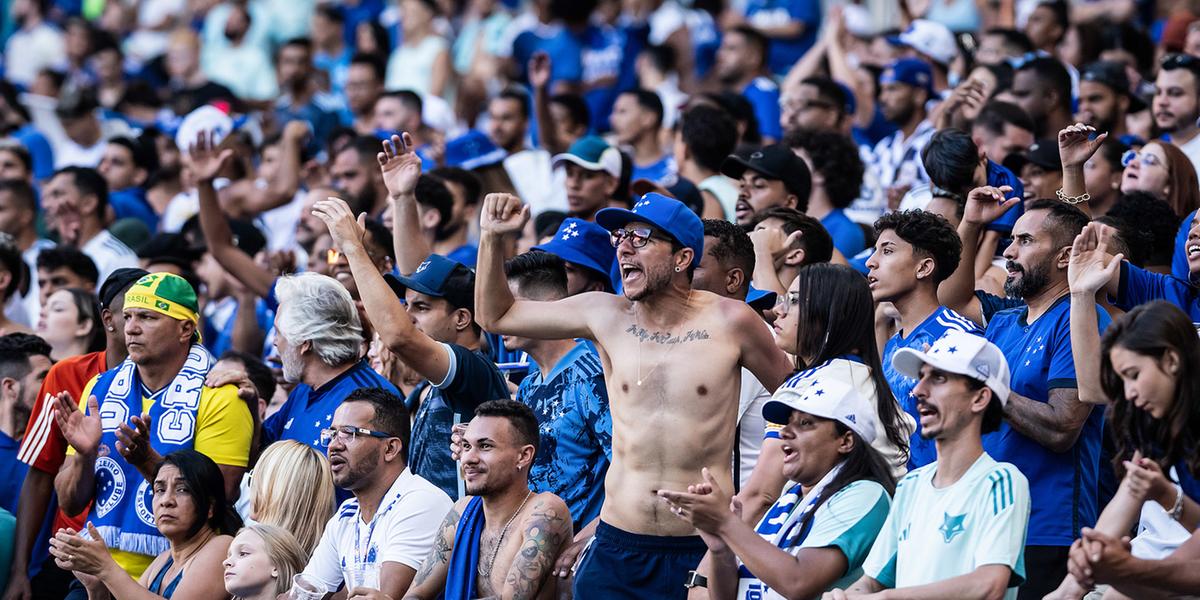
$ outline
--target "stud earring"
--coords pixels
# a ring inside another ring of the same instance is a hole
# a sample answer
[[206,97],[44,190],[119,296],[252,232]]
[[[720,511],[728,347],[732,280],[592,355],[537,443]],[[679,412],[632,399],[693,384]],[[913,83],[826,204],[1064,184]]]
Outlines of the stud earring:
[[681,271],[681,268],[677,267],[674,268],[675,272],[677,272],[677,273]]

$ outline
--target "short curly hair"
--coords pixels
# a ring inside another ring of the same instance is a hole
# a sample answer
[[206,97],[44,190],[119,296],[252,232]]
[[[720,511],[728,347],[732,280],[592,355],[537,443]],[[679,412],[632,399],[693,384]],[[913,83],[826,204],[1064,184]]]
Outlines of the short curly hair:
[[962,250],[962,243],[955,229],[943,216],[919,209],[887,213],[873,223],[877,235],[887,230],[892,230],[903,240],[913,246],[915,254],[932,257],[935,264],[933,275],[934,283],[939,283],[947,279],[956,269],[960,261]]
[[784,140],[791,149],[803,149],[810,159],[813,172],[824,177],[824,189],[831,203],[837,208],[846,208],[860,195],[865,169],[856,144],[848,137],[839,133],[824,131],[810,131],[797,129],[790,132]]

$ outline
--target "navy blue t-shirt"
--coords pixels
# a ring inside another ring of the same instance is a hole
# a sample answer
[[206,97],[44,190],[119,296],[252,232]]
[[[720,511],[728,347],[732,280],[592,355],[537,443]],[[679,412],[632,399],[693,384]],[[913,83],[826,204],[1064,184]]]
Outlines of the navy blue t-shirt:
[[406,401],[411,411],[416,406],[409,451],[409,466],[413,472],[429,481],[455,499],[459,497],[457,464],[451,459],[449,445],[453,423],[469,421],[478,405],[491,400],[511,398],[506,381],[496,365],[479,351],[473,351],[455,344],[441,344],[451,352],[451,364],[445,380],[441,383],[427,382],[417,387]]
[[937,455],[934,441],[920,437],[920,417],[916,411],[917,399],[912,393],[918,381],[897,371],[893,364],[893,356],[900,348],[910,348],[920,351],[924,351],[948,331],[955,330],[982,336],[983,331],[976,323],[941,305],[927,318],[905,337],[902,332],[897,332],[886,342],[882,358],[884,376],[901,407],[915,419],[917,426],[910,437],[910,454],[908,466],[910,471],[936,461]]
[[381,388],[399,397],[400,393],[392,383],[372,369],[366,360],[362,360],[317,389],[301,382],[292,390],[283,406],[263,423],[262,431],[263,445],[286,439],[295,440],[321,450],[320,432],[330,426],[334,412],[352,391],[365,387]]
[[834,209],[821,219],[821,223],[830,235],[836,248],[847,258],[853,257],[866,248],[866,241],[864,232],[862,227],[850,219],[845,213],[844,209]]
[[[983,436],[984,451],[997,460],[1014,464],[1028,478],[1032,500],[1026,545],[1069,546],[1079,535],[1080,528],[1094,526],[1097,517],[1098,469],[1103,421],[1103,408],[1094,407],[1087,419],[1073,447],[1065,453],[1053,452],[1012,428],[1006,418],[998,431]],[[1070,341],[1070,295],[1064,295],[1033,323],[1026,322],[1028,307],[1005,309],[990,315],[985,312],[987,323],[985,337],[1000,348],[1008,362],[1011,375],[1010,386],[1014,393],[1038,402],[1047,402],[1051,389],[1077,388],[1074,359]],[[1097,306],[1097,317],[1101,333],[1111,321],[1106,312]]]
[[604,480],[611,457],[612,423],[604,375],[599,357],[590,344],[581,341],[559,361],[545,378],[536,368],[521,383],[515,399],[531,407],[538,420],[540,440],[539,448],[529,475],[530,486],[536,492],[551,492],[563,499],[570,511],[576,529],[582,528],[598,516],[604,497]]
[[17,459],[17,455],[20,448],[20,442],[0,431],[0,507],[16,515],[18,499],[29,465]]
[[1171,276],[1147,271],[1124,261],[1121,268],[1118,296],[1113,305],[1125,311],[1130,310],[1138,305],[1157,300],[1166,300],[1184,310],[1194,322],[1200,322],[1200,291],[1186,282]]

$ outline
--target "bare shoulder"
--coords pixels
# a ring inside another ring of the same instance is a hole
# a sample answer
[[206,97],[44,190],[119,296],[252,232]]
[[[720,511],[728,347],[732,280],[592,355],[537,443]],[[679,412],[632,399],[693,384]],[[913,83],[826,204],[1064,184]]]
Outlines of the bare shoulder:
[[749,305],[742,301],[724,297],[708,292],[702,292],[712,299],[712,311],[716,313],[719,319],[733,329],[741,329],[751,324],[762,324],[762,318]]
[[551,534],[558,534],[565,531],[569,534],[572,529],[572,522],[569,510],[564,501],[555,494],[547,492],[542,492],[534,495],[530,500],[529,507],[523,520],[527,531],[535,527],[540,528]]
[[229,535],[218,535],[209,540],[203,547],[198,554],[198,558],[202,556],[208,558],[217,558],[218,562],[226,560],[229,548],[234,538]]

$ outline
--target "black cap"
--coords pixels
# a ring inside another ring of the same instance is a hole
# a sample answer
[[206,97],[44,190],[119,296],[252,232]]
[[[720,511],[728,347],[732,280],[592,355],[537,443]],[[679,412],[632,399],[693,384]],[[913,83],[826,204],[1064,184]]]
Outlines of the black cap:
[[[262,232],[250,221],[229,218],[227,219],[232,235],[232,244],[251,257],[255,256],[266,247],[267,241]],[[195,250],[202,254],[208,249],[199,224],[199,216],[195,215],[187,220],[181,228],[181,234]]]
[[1108,87],[1117,93],[1127,96],[1130,100],[1128,113],[1135,113],[1145,109],[1146,105],[1141,98],[1133,93],[1133,89],[1123,64],[1115,61],[1098,61],[1086,65],[1080,74],[1080,80],[1099,83]]
[[102,308],[109,308],[116,297],[121,294],[131,285],[142,277],[150,273],[146,270],[138,268],[120,268],[113,271],[102,284],[99,291],[99,298]]
[[1025,153],[1017,153],[1011,154],[1003,161],[1003,166],[1018,174],[1026,164],[1034,164],[1046,170],[1060,171],[1062,167],[1057,140],[1053,139],[1037,140]]
[[802,204],[806,203],[811,191],[811,175],[806,163],[787,146],[783,144],[772,144],[746,154],[734,154],[727,157],[721,165],[721,173],[735,179],[740,179],[746,170],[751,170],[769,179],[782,181],[788,192],[797,196]]

